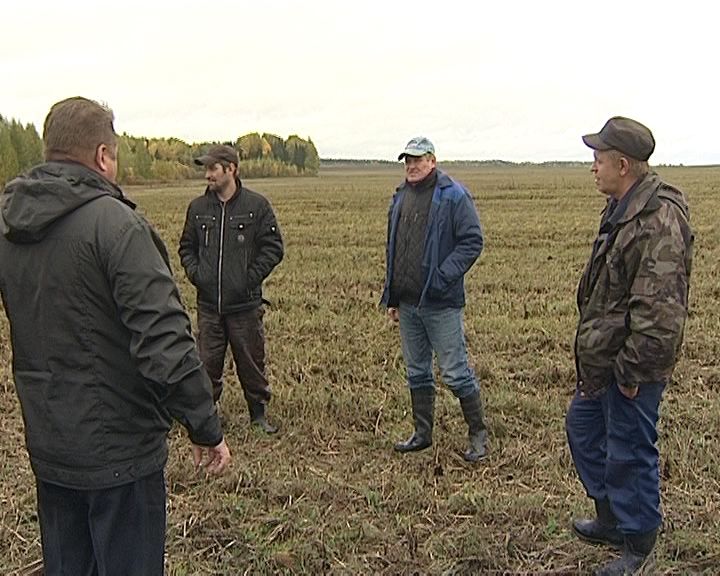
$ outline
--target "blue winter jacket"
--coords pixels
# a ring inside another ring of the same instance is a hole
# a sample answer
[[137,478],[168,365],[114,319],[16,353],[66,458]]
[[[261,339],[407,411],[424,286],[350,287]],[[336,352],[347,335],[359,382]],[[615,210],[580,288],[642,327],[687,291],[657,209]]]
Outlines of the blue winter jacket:
[[[452,307],[463,307],[465,303],[464,276],[482,252],[483,246],[483,236],[481,224],[471,196],[466,189],[443,172],[437,170],[437,181],[433,194],[427,225],[422,267],[425,278],[424,287],[418,305],[437,308]],[[399,303],[396,296],[391,293],[396,233],[406,186],[400,185],[390,203],[388,218],[388,230],[386,254],[386,276],[381,305],[395,308]]]

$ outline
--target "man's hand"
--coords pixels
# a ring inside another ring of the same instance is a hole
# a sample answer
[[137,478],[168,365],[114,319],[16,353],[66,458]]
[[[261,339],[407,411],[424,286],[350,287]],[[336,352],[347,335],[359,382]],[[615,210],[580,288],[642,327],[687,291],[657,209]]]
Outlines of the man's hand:
[[387,313],[389,317],[393,323],[398,323],[399,321],[399,309],[395,307],[390,307],[388,308],[387,309]]
[[224,438],[216,447],[206,447],[193,444],[192,449],[193,460],[196,470],[205,469],[208,473],[215,474],[221,474],[225,471],[231,460],[231,455]]
[[632,387],[628,387],[618,384],[617,386],[622,394],[627,398],[631,400],[637,396],[639,390],[639,386]]

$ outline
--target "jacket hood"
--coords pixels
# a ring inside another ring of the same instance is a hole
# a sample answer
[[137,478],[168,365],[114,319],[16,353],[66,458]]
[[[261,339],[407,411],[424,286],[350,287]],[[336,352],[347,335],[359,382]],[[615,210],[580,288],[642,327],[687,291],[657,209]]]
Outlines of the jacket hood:
[[679,208],[686,219],[689,218],[689,206],[686,195],[681,191],[670,184],[663,182],[658,190],[658,197],[662,199],[670,200]]
[[687,200],[683,192],[673,186],[662,181],[657,173],[651,172],[639,183],[627,208],[619,222],[627,222],[643,211],[652,211],[658,209],[661,205],[662,200],[668,200],[675,204],[687,220],[689,216],[689,208]]
[[98,173],[80,164],[72,162],[48,162],[34,168],[29,172],[9,182],[0,197],[0,232],[12,243],[35,243],[43,238],[52,224],[86,203],[103,196],[109,195],[129,204],[135,206],[125,199],[121,190]]

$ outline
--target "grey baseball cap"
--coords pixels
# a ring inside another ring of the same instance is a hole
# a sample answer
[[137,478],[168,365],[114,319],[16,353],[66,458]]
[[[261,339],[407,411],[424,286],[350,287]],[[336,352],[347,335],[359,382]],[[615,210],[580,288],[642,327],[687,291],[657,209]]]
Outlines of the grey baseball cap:
[[210,147],[207,152],[193,160],[198,165],[211,166],[217,163],[223,162],[234,163],[237,167],[239,164],[239,159],[237,151],[232,147],[228,145],[216,145]]
[[434,146],[430,140],[422,136],[418,136],[410,140],[407,144],[404,151],[398,156],[398,160],[403,160],[405,156],[410,156],[419,157],[429,153],[435,155],[435,150]]
[[655,141],[651,131],[641,123],[626,117],[616,116],[609,119],[598,133],[585,135],[581,138],[587,146],[595,150],[616,150],[638,160],[647,161],[655,149]]

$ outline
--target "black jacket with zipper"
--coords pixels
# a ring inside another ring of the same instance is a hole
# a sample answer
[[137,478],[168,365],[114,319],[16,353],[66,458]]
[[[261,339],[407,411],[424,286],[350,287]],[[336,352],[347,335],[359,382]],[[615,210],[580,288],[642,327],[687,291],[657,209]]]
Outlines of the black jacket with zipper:
[[10,326],[13,354],[13,374],[24,418],[26,442],[33,471],[43,481],[75,489],[102,489],[129,483],[162,469],[167,459],[167,436],[173,417],[186,427],[194,444],[216,446],[223,438],[212,397],[210,381],[199,359],[189,321],[170,270],[163,242],[116,185],[84,166],[71,162],[49,162],[10,182],[0,197],[0,291]]
[[215,193],[207,189],[204,195],[193,200],[188,207],[186,219],[179,245],[179,253],[182,264],[190,281],[197,289],[198,305],[213,309],[220,314],[229,314],[258,308],[262,302],[262,283],[284,256],[282,236],[270,203],[262,195],[243,187],[240,180],[236,178],[237,192],[228,200],[222,203]]

